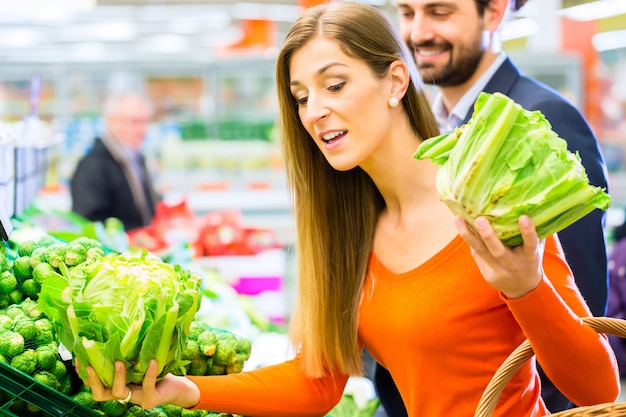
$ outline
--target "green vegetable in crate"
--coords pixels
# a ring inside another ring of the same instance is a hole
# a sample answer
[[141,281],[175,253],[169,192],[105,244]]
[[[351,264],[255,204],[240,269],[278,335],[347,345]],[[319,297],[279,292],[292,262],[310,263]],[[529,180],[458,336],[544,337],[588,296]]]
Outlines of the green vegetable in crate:
[[18,333],[23,337],[25,341],[29,341],[35,339],[38,334],[38,329],[33,319],[25,315],[15,317],[14,321],[13,330]]
[[31,275],[34,282],[40,285],[44,282],[45,278],[49,275],[58,272],[52,264],[45,262],[41,262],[33,269]]
[[177,406],[169,404],[165,404],[160,406],[160,407],[165,413],[168,417],[181,417],[182,409],[183,411],[182,407]]
[[161,377],[167,372],[184,371],[181,355],[190,325],[200,305],[200,278],[176,265],[168,264],[150,257],[145,250],[139,257],[126,254],[111,254],[90,259],[70,270],[64,263],[60,265],[62,274],[53,274],[45,279],[38,300],[40,310],[52,319],[61,342],[71,351],[81,365],[81,378],[86,379],[86,365],[92,365],[106,386],[112,386],[114,360],[122,360],[127,366],[127,381],[138,384],[142,381],[150,360],[156,357]]
[[33,349],[26,349],[21,353],[11,359],[10,365],[15,368],[25,373],[30,374],[34,372],[36,368],[37,364],[37,352]]
[[120,417],[124,415],[128,409],[130,405],[121,403],[116,400],[105,401],[100,403],[99,408],[103,413],[109,417]]
[[30,265],[33,270],[39,263],[43,262],[47,262],[48,258],[47,251],[47,247],[41,246],[37,246],[33,251],[29,257],[30,261]]
[[29,257],[32,253],[38,246],[38,242],[35,240],[26,240],[18,244],[17,251],[18,255],[21,257],[26,256],[24,257]]
[[12,318],[6,315],[0,315],[0,333],[2,333],[7,330],[11,330],[13,327],[14,322]]
[[10,269],[10,264],[8,259],[7,258],[5,253],[0,252],[0,272],[6,271]]
[[7,270],[0,273],[0,294],[9,294],[17,289],[18,283],[16,278],[13,273]]
[[517,220],[523,214],[529,215],[533,220],[540,238],[556,233],[597,208],[606,211],[612,200],[604,190],[589,184],[587,175],[578,155],[567,150],[567,143],[552,130],[550,124],[540,112],[526,110],[505,95],[499,93],[489,94],[484,92],[479,95],[470,121],[453,132],[428,139],[420,144],[414,155],[418,159],[429,159],[442,166],[437,174],[436,185],[441,198],[454,213],[461,216],[473,227],[475,217],[484,216],[490,221],[499,239],[508,246],[514,246],[522,243]]
[[21,307],[21,303],[20,305],[16,304],[7,307],[5,311],[5,315],[12,318],[14,320],[21,316],[24,316],[25,314]]
[[215,354],[217,350],[218,344],[218,340],[214,332],[210,330],[206,330],[198,335],[196,340],[198,344],[199,350],[206,356],[211,356]]
[[73,395],[72,398],[75,402],[83,405],[88,408],[92,409],[96,407],[97,401],[93,397],[91,391],[87,390],[82,390]]
[[24,351],[24,344],[25,342],[23,336],[17,332],[10,330],[0,333],[0,353],[6,357],[12,357],[18,355]]
[[14,262],[13,268],[13,272],[16,278],[21,282],[31,277],[32,275],[32,268],[30,264],[30,256],[19,256]]
[[64,377],[68,375],[66,366],[62,361],[57,359],[55,362],[54,366],[50,371],[50,373],[56,377],[59,380],[63,379]]
[[37,346],[50,343],[54,341],[54,334],[53,327],[51,321],[47,318],[41,318],[34,321],[35,325],[37,328],[37,334],[35,338],[35,342]]
[[59,268],[60,264],[65,261],[65,257],[67,250],[67,243],[56,243],[47,247],[47,250],[45,254],[47,262],[54,268]]
[[37,299],[41,290],[41,285],[38,283],[32,278],[25,280],[22,284],[22,291],[25,296],[32,299]]
[[41,383],[49,386],[58,391],[62,388],[58,378],[53,374],[47,371],[41,371],[34,374],[32,378]]
[[66,265],[71,266],[75,266],[85,261],[87,257],[87,250],[84,245],[83,245],[78,242],[73,241],[68,245],[64,261]]
[[58,349],[57,343],[51,342],[53,343],[41,345],[35,349],[36,355],[36,361],[38,366],[45,370],[49,371],[54,369],[57,361]]

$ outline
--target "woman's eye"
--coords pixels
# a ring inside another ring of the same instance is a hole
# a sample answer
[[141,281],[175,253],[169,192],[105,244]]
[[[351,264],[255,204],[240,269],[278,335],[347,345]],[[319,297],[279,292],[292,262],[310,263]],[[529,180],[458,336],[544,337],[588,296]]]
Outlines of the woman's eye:
[[298,105],[299,106],[305,106],[307,104],[308,98],[309,97],[302,97],[300,98],[296,98],[296,102]]
[[328,87],[328,90],[335,92],[339,91],[344,87],[345,83],[346,82],[339,82],[341,83],[334,84]]

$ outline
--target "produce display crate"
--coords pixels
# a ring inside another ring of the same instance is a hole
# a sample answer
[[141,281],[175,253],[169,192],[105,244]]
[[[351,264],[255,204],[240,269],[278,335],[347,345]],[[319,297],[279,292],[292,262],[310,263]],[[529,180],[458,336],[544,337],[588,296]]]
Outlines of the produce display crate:
[[33,412],[32,415],[39,417],[101,417],[96,411],[74,401],[69,397],[54,389],[33,379],[31,376],[20,371],[3,362],[0,362],[0,395],[8,396],[9,400],[0,405],[0,417],[27,417],[21,411],[19,416],[11,411],[11,407],[16,401],[21,400],[30,405],[38,408],[42,412]]

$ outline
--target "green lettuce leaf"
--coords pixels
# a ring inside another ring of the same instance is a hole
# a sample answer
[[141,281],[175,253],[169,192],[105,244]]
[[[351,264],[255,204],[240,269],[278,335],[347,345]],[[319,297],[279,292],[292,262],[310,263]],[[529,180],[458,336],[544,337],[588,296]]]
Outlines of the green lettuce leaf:
[[555,133],[546,118],[538,111],[528,111],[508,97],[500,93],[489,94],[482,92],[477,99],[472,117],[469,122],[452,132],[422,141],[413,156],[418,159],[428,159],[441,166],[436,179],[436,185],[441,198],[454,213],[461,216],[473,227],[475,218],[481,216],[488,218],[500,240],[509,247],[522,244],[518,223],[519,216],[526,214],[532,218],[541,239],[565,228],[596,209],[606,210],[611,205],[611,199],[604,189],[590,184],[579,155],[568,150],[566,141]]

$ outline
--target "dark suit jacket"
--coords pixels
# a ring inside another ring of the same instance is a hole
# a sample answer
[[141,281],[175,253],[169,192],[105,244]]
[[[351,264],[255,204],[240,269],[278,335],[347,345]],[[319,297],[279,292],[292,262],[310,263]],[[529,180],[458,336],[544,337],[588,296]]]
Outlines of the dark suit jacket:
[[[566,140],[570,151],[579,153],[591,184],[608,189],[606,168],[599,144],[589,125],[578,110],[561,95],[549,87],[527,77],[523,77],[508,57],[483,90],[488,93],[500,92],[508,96],[526,109],[541,111],[559,136]],[[558,233],[568,262],[571,267],[576,281],[593,314],[598,317],[606,314],[608,291],[608,265],[605,235],[605,212],[596,210]],[[468,121],[472,114],[468,114],[464,122]]]
[[[122,221],[126,230],[148,225],[154,213],[156,201],[151,184],[143,184],[144,191],[148,204],[149,218],[144,218],[137,206],[133,197],[131,189],[123,168],[100,138],[96,138],[91,151],[80,160],[71,179],[71,188],[72,210],[86,218],[93,221],[103,221],[107,218],[114,217]],[[149,175],[144,176],[149,182]]]

